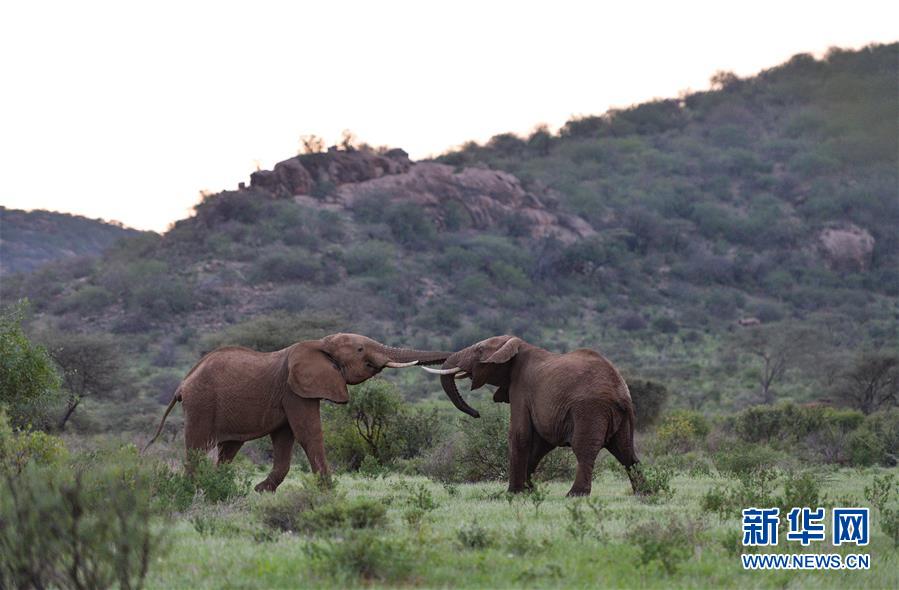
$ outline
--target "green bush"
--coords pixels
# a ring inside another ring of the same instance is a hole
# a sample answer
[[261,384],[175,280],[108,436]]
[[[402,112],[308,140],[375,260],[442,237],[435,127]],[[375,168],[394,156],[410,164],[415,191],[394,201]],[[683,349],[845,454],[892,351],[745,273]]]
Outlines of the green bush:
[[795,507],[809,507],[813,508],[825,505],[826,498],[822,491],[822,486],[824,479],[819,473],[808,470],[797,473],[788,474],[783,485],[784,489],[779,504],[781,508],[781,514],[785,514]]
[[69,465],[48,467],[29,464],[16,477],[9,474],[0,477],[0,588],[46,587],[85,588],[139,588],[162,547],[159,534],[152,525],[151,492],[152,474],[139,460],[134,448],[78,458]]
[[314,282],[318,279],[322,264],[317,257],[302,249],[280,250],[267,253],[255,263],[249,278],[251,281],[284,282],[293,281]]
[[221,331],[205,336],[200,343],[203,351],[209,351],[222,346],[236,345],[249,347],[254,350],[266,352],[283,349],[299,341],[319,338],[328,334],[336,329],[336,320],[330,317],[324,316],[297,314],[290,314],[282,312],[276,312],[266,315],[260,315],[228,327]]
[[644,567],[656,561],[668,575],[673,575],[684,561],[688,560],[693,554],[704,526],[702,522],[688,516],[678,518],[672,516],[667,522],[661,523],[654,520],[638,524],[629,530],[627,534],[628,541],[638,547],[640,551],[640,562]]
[[888,508],[884,508],[881,512],[880,521],[881,528],[886,535],[893,541],[894,548],[899,549],[899,505]]
[[301,518],[304,513],[326,505],[332,501],[332,494],[313,485],[305,485],[300,488],[284,486],[280,488],[276,494],[265,494],[258,498],[255,507],[263,523],[271,528],[286,531],[300,531],[303,527]]
[[13,431],[4,412],[0,407],[0,475],[8,475],[17,476],[30,464],[46,466],[64,462],[68,456],[68,452],[62,439],[39,431]]
[[883,511],[884,507],[890,502],[896,488],[895,478],[893,474],[886,474],[882,476],[874,476],[870,485],[866,485],[864,489],[864,496],[868,503],[875,507],[880,511]]
[[674,496],[675,492],[671,486],[671,480],[674,474],[671,468],[661,465],[656,465],[644,466],[640,464],[636,467],[642,476],[642,480],[636,492],[640,494],[643,500],[649,503],[658,503],[662,501],[668,501]]
[[248,495],[250,488],[249,474],[245,473],[234,463],[215,465],[206,455],[196,452],[188,460],[193,466],[193,474],[173,471],[165,464],[157,464],[153,484],[154,494],[159,505],[165,508],[182,511],[188,508],[199,496],[204,502],[211,503],[225,502]]
[[764,445],[733,443],[724,446],[712,456],[715,467],[720,474],[737,479],[757,473],[773,469],[782,458],[782,454]]
[[26,335],[22,327],[27,306],[27,301],[23,301],[15,306],[0,309],[0,409],[5,409],[11,424],[15,427],[46,424],[50,418],[49,414],[59,398],[59,389],[61,381],[50,356],[44,347],[32,343]]
[[457,530],[457,538],[459,543],[463,548],[476,550],[485,549],[492,547],[496,544],[496,534],[478,524],[477,520],[473,520],[471,523],[464,525]]
[[660,453],[673,452],[688,452],[703,442],[709,431],[709,426],[707,420],[697,412],[685,410],[677,410],[664,417],[656,430],[656,448]]
[[323,540],[307,544],[304,549],[312,562],[313,569],[321,575],[338,578],[342,585],[355,585],[355,580],[361,579],[366,582],[398,583],[408,579],[413,569],[417,554],[404,538],[393,536],[382,536],[371,530],[353,530],[343,537]]
[[669,392],[663,384],[653,381],[637,379],[627,379],[627,383],[634,405],[638,429],[644,429],[656,423],[669,397]]

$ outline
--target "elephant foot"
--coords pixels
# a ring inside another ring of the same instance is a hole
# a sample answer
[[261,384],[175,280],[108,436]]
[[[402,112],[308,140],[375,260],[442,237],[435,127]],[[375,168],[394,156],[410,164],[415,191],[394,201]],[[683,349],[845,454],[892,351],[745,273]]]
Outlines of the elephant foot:
[[590,488],[583,489],[573,487],[566,495],[568,497],[581,497],[588,496],[592,493]]
[[507,490],[507,493],[512,494],[518,494],[527,491],[527,488],[524,486],[512,486],[510,485]]
[[278,484],[273,483],[268,480],[264,480],[255,486],[254,489],[255,491],[260,493],[267,492],[275,492],[278,486]]

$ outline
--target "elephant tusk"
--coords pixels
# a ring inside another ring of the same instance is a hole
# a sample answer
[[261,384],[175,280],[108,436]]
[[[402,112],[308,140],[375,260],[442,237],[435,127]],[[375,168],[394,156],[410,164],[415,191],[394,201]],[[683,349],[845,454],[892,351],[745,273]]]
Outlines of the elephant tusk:
[[455,375],[455,379],[463,379],[468,377],[471,375],[467,372],[465,371],[461,371],[463,372],[460,372]]
[[416,360],[404,363],[396,362],[392,361],[388,362],[385,366],[389,368],[404,368],[412,366],[417,364],[419,362]]
[[420,367],[428,372],[433,374],[444,375],[448,375],[457,373],[463,370],[459,367],[456,367],[448,369],[436,369],[425,366]]

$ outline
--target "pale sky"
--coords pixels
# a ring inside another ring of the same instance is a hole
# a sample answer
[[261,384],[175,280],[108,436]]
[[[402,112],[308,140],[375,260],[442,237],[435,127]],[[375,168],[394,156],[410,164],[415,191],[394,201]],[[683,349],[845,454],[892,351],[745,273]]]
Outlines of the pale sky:
[[831,46],[850,48],[899,39],[899,2],[879,1],[626,2],[376,2],[181,2],[3,2],[0,12],[0,204],[14,208],[43,208],[120,221],[135,228],[160,230],[188,215],[200,192],[234,188],[259,165],[266,168],[297,153],[300,135],[315,133],[335,144],[345,128],[370,144],[403,147],[415,158],[435,155],[471,139],[481,141],[505,131],[526,133],[541,122],[557,128],[573,115],[594,114],[691,89],[706,89],[711,74],[724,69],[745,76],[778,64],[800,51],[821,55]]

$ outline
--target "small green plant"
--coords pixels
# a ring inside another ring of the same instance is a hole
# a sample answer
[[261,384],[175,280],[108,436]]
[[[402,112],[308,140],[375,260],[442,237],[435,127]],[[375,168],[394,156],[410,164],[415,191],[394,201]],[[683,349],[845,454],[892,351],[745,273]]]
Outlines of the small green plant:
[[[566,531],[575,539],[582,541],[588,534],[601,541],[606,537],[601,517],[601,512],[605,506],[599,498],[591,497],[584,500],[576,500],[566,505],[569,520],[566,526]],[[588,514],[588,509],[592,516]]]
[[661,465],[644,466],[638,465],[633,468],[638,469],[642,477],[637,491],[640,495],[643,501],[654,504],[669,501],[675,496],[675,491],[671,486],[671,480],[674,474],[673,469],[667,466]]
[[410,505],[427,513],[432,511],[439,507],[430,490],[427,485],[422,483],[410,489],[407,497],[407,501]]
[[525,555],[535,550],[538,545],[529,533],[524,522],[520,520],[509,536],[506,543],[507,550],[516,555]]
[[864,497],[870,504],[882,512],[884,508],[889,501],[893,493],[895,485],[895,478],[893,474],[886,474],[882,476],[875,475],[870,485],[865,486],[864,491]]
[[891,507],[885,507],[880,510],[880,525],[882,530],[888,537],[892,539],[895,548],[899,549],[899,505],[895,505]]
[[784,482],[784,491],[780,501],[781,512],[785,514],[794,507],[809,507],[814,509],[819,506],[823,506],[828,502],[821,490],[823,478],[815,472],[809,471],[804,471],[799,473],[789,473]]
[[380,536],[372,530],[354,530],[342,538],[328,539],[307,544],[303,549],[312,561],[313,569],[322,575],[336,577],[345,585],[353,580],[361,579],[367,582],[375,581],[395,583],[405,581],[412,572],[416,555],[406,539],[389,536]]
[[628,541],[640,548],[640,560],[642,565],[646,566],[653,562],[658,562],[668,575],[674,575],[682,562],[686,561],[692,555],[699,536],[704,527],[702,522],[688,516],[684,517],[672,517],[665,523],[660,523],[656,521],[649,521],[636,525],[627,534]]
[[444,489],[450,497],[457,497],[459,490],[458,485],[451,483],[447,482],[443,484]]
[[5,415],[0,409],[0,474],[6,473],[17,475],[30,463],[41,465],[50,465],[62,462],[68,457],[68,452],[62,440],[58,437],[39,431],[24,430],[15,432],[10,426]]
[[469,549],[484,549],[495,545],[496,540],[493,532],[483,527],[475,520],[470,523],[461,527],[457,532],[457,538],[462,547]]
[[528,496],[528,498],[534,507],[535,512],[535,516],[539,517],[539,512],[540,506],[544,503],[547,498],[547,494],[546,487],[535,483]]

